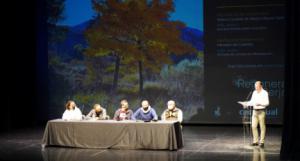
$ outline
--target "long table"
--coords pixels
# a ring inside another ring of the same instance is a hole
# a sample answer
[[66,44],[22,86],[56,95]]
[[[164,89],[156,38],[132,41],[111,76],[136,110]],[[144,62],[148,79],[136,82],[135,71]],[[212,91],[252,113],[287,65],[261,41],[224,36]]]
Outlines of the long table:
[[105,120],[89,121],[91,120],[75,121],[66,121],[59,119],[55,120],[51,120],[47,123],[42,141],[42,146],[64,146],[68,147],[91,148],[98,148],[129,149],[161,149],[176,150],[183,147],[182,131],[179,122],[166,121],[150,122],[123,121]]

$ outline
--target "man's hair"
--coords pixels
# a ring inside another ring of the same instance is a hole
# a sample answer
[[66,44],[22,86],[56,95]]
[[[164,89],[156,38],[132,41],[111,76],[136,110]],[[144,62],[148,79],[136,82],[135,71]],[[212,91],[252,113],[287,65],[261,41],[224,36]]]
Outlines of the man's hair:
[[149,101],[145,99],[140,102],[142,103],[143,102],[147,102],[149,105]]
[[262,87],[263,85],[261,81],[257,81],[254,83],[259,83]]
[[176,105],[175,101],[174,100],[170,100],[166,103],[172,102]]
[[99,106],[101,109],[101,105],[99,104],[94,104],[93,108],[95,109],[97,109],[95,108]]

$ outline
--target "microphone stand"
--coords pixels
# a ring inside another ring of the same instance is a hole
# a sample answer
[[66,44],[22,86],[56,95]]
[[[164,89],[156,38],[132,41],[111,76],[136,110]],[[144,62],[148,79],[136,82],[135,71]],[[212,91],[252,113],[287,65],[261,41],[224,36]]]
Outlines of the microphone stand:
[[[244,140],[244,146],[246,141],[246,133],[248,133],[250,137],[249,136],[250,140],[250,144],[251,142],[251,135],[252,129],[251,131],[252,117],[252,106],[248,106],[248,105],[244,108],[250,111],[248,112],[250,113],[243,112],[243,124]],[[253,91],[250,91],[246,98],[246,102],[250,101],[250,96],[252,95]],[[246,116],[248,115],[249,117]]]

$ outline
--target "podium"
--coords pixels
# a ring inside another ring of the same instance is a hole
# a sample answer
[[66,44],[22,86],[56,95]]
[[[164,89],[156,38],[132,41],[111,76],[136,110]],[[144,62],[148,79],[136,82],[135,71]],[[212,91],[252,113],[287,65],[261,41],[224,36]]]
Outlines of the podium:
[[253,109],[252,106],[248,106],[247,103],[247,101],[240,101],[236,103],[240,103],[238,104],[242,105],[244,112],[243,110],[242,121],[243,129],[244,145],[246,142],[246,137],[247,135],[250,140],[250,144],[251,143],[252,131],[251,122],[252,124],[252,113]]

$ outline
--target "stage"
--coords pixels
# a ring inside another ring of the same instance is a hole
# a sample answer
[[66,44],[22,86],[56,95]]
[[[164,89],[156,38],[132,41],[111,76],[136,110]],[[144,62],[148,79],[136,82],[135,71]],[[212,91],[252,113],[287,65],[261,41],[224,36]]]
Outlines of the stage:
[[210,160],[215,161],[224,160],[233,161],[269,161],[267,160],[275,161],[280,160],[281,133],[282,127],[267,127],[267,131],[265,144],[265,148],[253,147],[249,146],[250,141],[249,137],[243,138],[243,126],[207,126],[202,125],[200,126],[184,126],[183,131],[184,147],[176,151],[158,150],[130,150],[96,149],[69,148],[55,147],[47,147],[43,149],[41,146],[44,128],[16,130],[6,133],[0,135],[0,160],[38,160],[42,161],[75,160],[92,160],[135,161],[141,160],[146,161],[168,160],[171,161],[184,161],[201,160],[206,161]]

